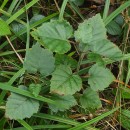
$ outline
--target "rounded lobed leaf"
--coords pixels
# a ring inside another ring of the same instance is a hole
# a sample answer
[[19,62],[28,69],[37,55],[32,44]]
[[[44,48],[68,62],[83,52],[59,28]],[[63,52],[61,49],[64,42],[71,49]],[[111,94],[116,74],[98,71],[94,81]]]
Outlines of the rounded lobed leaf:
[[67,55],[63,54],[56,54],[55,57],[55,61],[56,59],[55,64],[58,65],[62,65],[60,64],[66,65],[72,68],[73,69],[75,69],[77,66],[77,61],[71,57]]
[[[5,114],[7,118],[11,119],[15,119],[15,120],[19,119],[30,118],[35,112],[36,114],[39,108],[39,102],[33,99],[23,96],[19,95],[20,94],[11,93],[11,94],[8,98],[6,105],[6,110]],[[20,88],[24,89],[28,89],[24,86],[20,86]]]
[[58,66],[54,72],[53,71],[51,82],[51,86],[50,91],[54,93],[57,93],[61,95],[71,95],[78,91],[80,91],[82,85],[82,81],[80,77],[78,75],[74,75],[71,70],[70,67],[63,65],[59,65],[61,66]]
[[89,70],[89,73],[90,77],[88,78],[88,82],[90,86],[92,89],[92,90],[96,91],[99,90],[103,90],[109,86],[111,82],[115,79],[114,75],[110,72],[110,70],[101,66],[99,66],[97,64],[93,65]]
[[77,103],[74,97],[71,95],[64,96],[58,95],[55,94],[54,96],[53,94],[51,98],[55,101],[59,103],[59,107],[57,103],[57,105],[51,104],[49,104],[49,107],[53,112],[64,111],[70,108],[71,107],[76,105]]
[[112,60],[116,60],[121,59],[123,55],[122,56],[122,51],[117,47],[119,46],[117,46],[108,40],[107,39],[103,39],[103,40],[98,41],[94,43],[93,44],[89,49],[93,52],[97,54],[99,54],[108,58]]
[[87,88],[84,92],[82,96],[80,98],[80,102],[83,108],[85,108],[90,111],[96,109],[100,108],[102,106],[99,96],[97,92],[92,90],[91,88]]
[[67,22],[66,21],[62,21],[54,20],[56,21],[46,22],[48,23],[43,23],[43,25],[38,28],[37,29],[37,34],[39,38],[43,41],[43,45],[49,49],[50,50],[54,52],[56,52],[62,54],[66,53],[67,52],[71,49],[71,46],[68,40],[72,35],[73,33],[73,29],[71,25]]
[[94,42],[98,40],[106,39],[106,30],[103,20],[100,15],[101,14],[96,14],[96,15],[89,19],[84,21],[83,23],[79,24],[78,30],[75,33],[75,39],[81,43],[88,44],[88,45],[92,45],[93,43]]
[[92,37],[92,28],[91,23],[90,25],[86,19],[83,23],[79,24],[77,32],[76,30],[74,35],[77,42],[78,41],[82,43],[89,43],[91,41]]
[[54,66],[55,62],[55,58],[53,57],[53,53],[51,52],[47,49],[45,49],[41,48],[39,44],[37,43],[35,46],[34,44],[31,50],[30,49],[25,58],[24,64],[24,68],[29,72],[32,73],[36,73],[38,70],[43,76],[47,76],[51,74],[54,69],[55,65]]

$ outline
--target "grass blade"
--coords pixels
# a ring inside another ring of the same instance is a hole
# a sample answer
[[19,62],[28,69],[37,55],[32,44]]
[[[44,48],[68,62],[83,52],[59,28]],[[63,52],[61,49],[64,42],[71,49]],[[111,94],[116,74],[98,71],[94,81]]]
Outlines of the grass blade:
[[[73,126],[71,125],[76,126],[82,123],[69,119],[60,117],[53,115],[46,114],[40,113],[36,113],[38,114],[34,114],[33,117],[37,117],[38,118],[51,120],[63,123]],[[87,126],[85,130],[99,130],[95,128],[90,126]]]
[[63,20],[63,17],[66,5],[67,5],[68,0],[64,0],[62,4],[62,5],[59,16],[59,20]]
[[[8,82],[9,85],[12,85],[15,80],[21,75],[25,72],[25,69],[23,68],[21,69],[17,72],[14,74],[14,75]],[[3,90],[0,95],[0,104],[1,104],[7,92],[8,91]]]
[[9,0],[4,0],[0,8],[3,9],[5,7]]
[[69,2],[71,6],[80,17],[82,20],[85,20],[84,16],[81,14],[79,9],[78,6],[76,6],[73,2],[69,1]]
[[20,124],[24,126],[27,130],[33,130],[33,128],[27,123],[23,120],[17,120]]
[[130,6],[130,1],[128,1],[123,4],[112,13],[104,20],[105,25],[107,25],[119,14],[125,9]]
[[[39,130],[43,129],[41,130],[46,129],[60,129],[58,130],[68,128],[72,127],[69,125],[63,125],[57,124],[59,125],[42,125],[30,126],[34,129],[32,130],[36,130],[36,129],[38,130],[41,129]],[[11,129],[12,130],[28,130],[26,129],[22,127],[20,127]],[[6,130],[11,130],[9,129],[3,129]],[[31,129],[27,129],[29,130]]]
[[[49,20],[58,15],[58,13],[53,13],[55,14],[52,14],[34,23],[30,25],[30,29],[32,29],[45,22]],[[23,34],[25,34],[27,29],[25,27],[24,29],[17,33],[18,36],[19,34],[19,36]],[[0,45],[0,49],[1,49],[7,45],[8,43],[6,40],[4,43]],[[11,36],[10,39],[10,41],[12,41],[16,39],[18,37],[14,35],[15,36]],[[1,11],[1,10],[0,9],[0,11]]]
[[72,125],[78,125],[79,123],[75,121],[68,119],[56,116],[47,114],[39,113],[35,114],[32,116],[44,119],[52,120],[56,121],[67,124]]
[[9,24],[12,22],[22,14],[27,10],[24,9],[29,9],[31,7],[40,0],[33,0],[25,6],[13,15],[6,21],[8,25]]
[[68,129],[69,130],[81,130],[87,126],[88,126],[96,122],[97,122],[106,117],[113,113],[119,109],[119,108],[120,107],[116,108],[101,115],[95,118],[84,123],[78,125],[72,128]]
[[109,11],[110,1],[111,0],[106,0],[105,5],[104,11],[103,14],[103,19],[104,21],[107,17]]
[[7,12],[9,12],[11,14],[13,10],[18,2],[17,0],[13,0]]
[[0,89],[13,92],[24,96],[29,97],[33,99],[38,100],[44,102],[51,103],[52,104],[56,104],[56,102],[48,98],[42,96],[34,97],[29,91],[23,90],[20,89],[12,86],[6,83],[0,83]]

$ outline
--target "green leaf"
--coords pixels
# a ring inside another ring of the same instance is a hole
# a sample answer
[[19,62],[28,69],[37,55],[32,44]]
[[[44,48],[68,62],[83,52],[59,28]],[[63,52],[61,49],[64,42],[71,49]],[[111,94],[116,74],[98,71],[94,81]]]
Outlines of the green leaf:
[[75,4],[75,5],[80,6],[84,3],[84,0],[69,0]]
[[14,21],[11,25],[13,32],[13,34],[14,32],[16,36],[22,39],[22,40],[26,42],[27,34],[25,34],[19,35],[19,32],[24,29],[26,28],[26,26],[22,24],[15,22]]
[[88,53],[88,61],[93,62],[95,62],[101,65],[104,65],[105,64],[102,58],[99,54],[93,53]]
[[29,86],[29,90],[36,98],[38,96],[41,90],[41,87],[43,87],[39,84],[30,84]]
[[76,32],[75,30],[75,34],[74,34],[76,41],[83,43],[89,43],[91,41],[92,37],[92,26],[89,22],[85,20],[83,23],[79,24],[78,29]]
[[[126,87],[123,86],[119,88],[122,90],[120,92],[122,100],[123,99],[128,99],[129,101],[130,97],[130,89]],[[117,91],[116,87],[115,90],[114,88],[112,92],[115,96],[117,92]]]
[[61,64],[70,66],[73,70],[74,69],[77,67],[77,61],[71,57],[67,55],[63,54],[56,54],[55,57],[56,61],[55,62],[56,65],[61,65]]
[[122,14],[120,14],[113,20],[121,26],[123,26],[123,25],[125,22],[123,17]]
[[72,27],[68,22],[64,21],[58,21],[54,20],[56,21],[46,22],[48,23],[43,23],[43,25],[38,28],[37,29],[36,34],[34,31],[34,35],[37,35],[40,39],[41,41],[42,39],[42,43],[40,43],[52,51],[55,52],[62,54],[66,53],[67,52],[71,49],[71,46],[68,40],[72,35],[73,33],[73,29]]
[[119,25],[119,24],[114,21],[112,21],[107,25],[106,29],[107,27],[107,32],[112,35],[121,35],[122,31],[122,29]]
[[92,45],[93,43],[93,42],[107,38],[106,37],[106,31],[105,26],[101,17],[100,14],[96,14],[96,15],[89,19],[84,21],[84,22],[79,25],[78,29],[75,33],[75,37],[76,41],[79,41],[80,43],[89,44],[87,45]]
[[95,91],[99,90],[103,90],[109,86],[110,84],[115,78],[111,72],[110,71],[110,70],[101,66],[99,66],[97,64],[93,65],[89,70],[89,73],[90,77],[88,78],[88,82],[91,88]]
[[44,16],[39,14],[37,14],[33,16],[30,20],[30,24],[34,24],[35,22],[39,21],[44,18]]
[[47,76],[51,74],[54,69],[55,65],[54,66],[55,60],[53,56],[53,53],[46,49],[41,48],[39,44],[38,43],[35,45],[33,45],[32,49],[28,51],[28,52],[25,58],[24,65],[25,69],[29,72],[32,73],[36,73],[37,71],[41,73],[42,75]]
[[73,105],[74,107],[77,103],[74,97],[70,95],[64,96],[56,95],[52,95],[52,97],[51,98],[55,101],[59,103],[59,107],[58,105],[50,104],[49,103],[49,107],[53,112],[64,111],[72,107]]
[[100,108],[102,106],[98,93],[94,91],[90,88],[87,88],[84,92],[82,96],[80,98],[80,102],[83,108],[87,108],[85,109],[92,111],[90,110],[94,110]]
[[101,39],[105,39],[106,37],[106,30],[105,25],[102,18],[101,18],[100,14],[96,14],[96,15],[89,19],[88,21],[91,25],[93,29],[92,32],[92,38],[90,44],[94,44],[92,43]]
[[82,86],[82,82],[81,78],[77,75],[75,75],[73,74],[71,69],[70,68],[70,67],[63,65],[59,65],[61,66],[58,66],[54,72],[53,71],[51,82],[51,89],[50,87],[51,92],[60,94],[60,95],[64,94],[62,95],[71,95],[78,91],[80,91],[80,90]]
[[126,130],[130,130],[130,111],[128,110],[123,109],[125,110],[123,110],[122,108],[121,113],[119,116],[119,119],[121,122],[122,127],[126,129]]
[[126,87],[122,87],[124,88],[121,90],[121,98],[126,99],[130,99],[130,89]]
[[0,36],[3,36],[11,34],[9,27],[7,23],[1,19],[0,20]]
[[[33,99],[23,96],[20,95],[15,93],[11,93],[11,94],[8,98],[6,105],[6,112],[5,114],[7,118],[11,119],[15,119],[15,120],[19,119],[30,118],[35,112],[36,114],[39,108],[39,102]],[[21,86],[18,87],[21,89],[27,90],[27,87],[21,85]]]
[[108,40],[107,39],[103,39],[103,40],[95,42],[96,43],[92,43],[94,44],[88,48],[93,52],[97,54],[99,54],[113,60],[117,60],[121,58],[122,58],[123,54],[122,56],[122,51],[117,47],[119,46],[117,46]]

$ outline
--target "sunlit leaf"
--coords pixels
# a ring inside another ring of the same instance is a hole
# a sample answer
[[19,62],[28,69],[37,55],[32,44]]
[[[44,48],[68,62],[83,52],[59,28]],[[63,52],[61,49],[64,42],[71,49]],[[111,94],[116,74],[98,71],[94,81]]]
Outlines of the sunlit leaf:
[[4,20],[0,19],[0,36],[8,35],[11,34],[10,30],[8,25]]

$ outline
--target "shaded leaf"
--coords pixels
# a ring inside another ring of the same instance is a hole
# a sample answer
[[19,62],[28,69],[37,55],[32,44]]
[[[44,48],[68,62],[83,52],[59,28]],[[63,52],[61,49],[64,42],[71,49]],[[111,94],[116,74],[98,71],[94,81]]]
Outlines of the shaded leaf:
[[24,41],[26,42],[27,33],[26,35],[26,33],[21,35],[20,34],[19,32],[22,30],[26,28],[26,26],[17,22],[13,22],[11,25],[12,29],[16,36],[20,38]]
[[44,18],[44,16],[39,14],[37,14],[33,16],[30,20],[30,24],[32,24]]
[[84,0],[71,0],[69,1],[74,2],[75,5],[80,6],[84,3]]
[[88,78],[88,82],[91,88],[95,91],[99,90],[103,90],[108,87],[115,78],[111,72],[110,71],[110,70],[101,66],[99,66],[96,64],[94,65],[89,69],[89,73],[90,77]]
[[70,68],[70,67],[63,65],[59,65],[61,66],[58,66],[54,72],[53,71],[51,82],[51,89],[50,87],[51,92],[60,94],[60,95],[64,94],[62,95],[71,95],[78,91],[80,91],[80,90],[82,86],[82,82],[81,78],[77,75],[75,75],[73,74],[71,69]]
[[94,53],[89,53],[88,56],[88,61],[93,62],[95,62],[101,65],[104,65],[105,64],[101,56],[101,55]]
[[75,68],[77,67],[77,61],[71,57],[64,54],[56,54],[55,57],[56,61],[55,62],[56,65],[61,65],[59,64],[67,65],[74,69]]
[[87,108],[85,109],[92,111],[90,110],[94,110],[100,108],[102,106],[98,93],[94,91],[90,88],[87,88],[84,92],[82,96],[80,98],[80,102],[83,108]]
[[112,21],[107,25],[106,29],[107,27],[107,32],[112,35],[121,35],[122,31],[122,29],[119,25],[119,24],[114,21]]
[[51,97],[54,101],[58,102],[59,106],[58,105],[50,104],[49,105],[50,108],[53,112],[64,111],[72,107],[73,105],[74,107],[77,103],[74,97],[70,95],[64,96],[56,95],[52,95],[52,97]]
[[[11,119],[15,119],[15,120],[19,119],[30,118],[35,112],[36,114],[39,108],[39,102],[33,99],[23,96],[19,95],[20,94],[11,93],[11,94],[8,98],[6,105],[6,112],[5,114],[7,118]],[[24,86],[19,86],[20,89],[26,89],[24,90],[28,89]]]
[[[43,41],[42,44],[43,45],[52,51],[55,52],[62,54],[66,53],[67,52],[71,49],[71,46],[68,40],[72,35],[73,31],[72,27],[68,22],[64,21],[58,21],[54,20],[56,21],[46,22],[48,23],[43,23],[43,25],[36,29],[38,30],[32,34],[36,35]],[[36,37],[35,35],[34,37]]]
[[54,66],[55,60],[53,56],[53,53],[46,49],[41,48],[39,44],[38,43],[35,45],[33,45],[32,49],[28,51],[28,52],[25,59],[24,64],[25,69],[29,72],[32,73],[36,73],[37,71],[41,73],[42,75],[47,76],[51,74],[54,69],[55,65]]
[[125,22],[123,17],[122,14],[120,14],[113,20],[121,26],[123,26],[124,22]]

